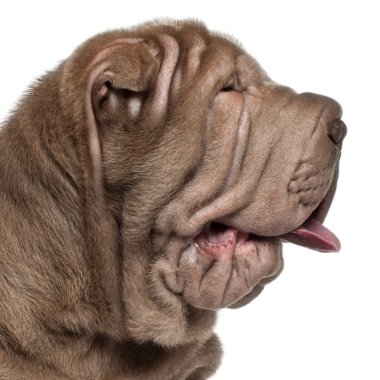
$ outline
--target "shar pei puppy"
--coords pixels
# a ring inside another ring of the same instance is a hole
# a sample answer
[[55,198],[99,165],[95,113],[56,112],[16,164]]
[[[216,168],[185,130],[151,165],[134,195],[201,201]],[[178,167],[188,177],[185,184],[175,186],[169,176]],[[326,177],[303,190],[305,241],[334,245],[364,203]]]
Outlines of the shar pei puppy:
[[213,330],[217,310],[225,307],[238,308],[250,302],[282,269],[282,240],[324,251],[338,251],[340,241],[322,224],[335,192],[342,141],[346,132],[339,104],[327,97],[310,93],[299,94],[272,81],[253,58],[229,38],[210,32],[200,23],[192,21],[149,23],[127,30],[112,31],[95,36],[77,48],[69,58],[35,82],[0,130],[0,379],[110,379],[163,380],[206,379],[217,369],[221,356],[221,346]]

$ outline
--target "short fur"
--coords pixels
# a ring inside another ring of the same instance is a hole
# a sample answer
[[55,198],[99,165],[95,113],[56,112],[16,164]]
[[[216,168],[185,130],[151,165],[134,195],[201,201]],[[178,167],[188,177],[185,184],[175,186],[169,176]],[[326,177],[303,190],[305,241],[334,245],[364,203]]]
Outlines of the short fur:
[[[271,81],[254,60],[230,39],[210,32],[200,22],[148,23],[133,29],[108,32],[94,37],[83,44],[65,61],[34,84],[0,132],[0,379],[132,379],[155,380],[206,379],[217,369],[221,358],[221,347],[213,329],[217,308],[242,306],[259,294],[264,285],[278,275],[282,267],[281,236],[301,225],[312,214],[322,222],[334,194],[341,141],[333,141],[328,133],[328,123],[341,117],[340,107],[332,99],[312,94],[298,94]],[[225,250],[223,255],[212,257],[201,250],[197,240],[211,220],[235,227],[244,236],[258,236],[250,251]]]

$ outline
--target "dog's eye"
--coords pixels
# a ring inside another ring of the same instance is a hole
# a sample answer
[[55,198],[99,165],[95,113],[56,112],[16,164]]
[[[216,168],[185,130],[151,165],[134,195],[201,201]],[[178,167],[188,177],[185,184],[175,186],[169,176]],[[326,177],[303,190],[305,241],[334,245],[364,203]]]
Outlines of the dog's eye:
[[221,89],[222,92],[226,92],[233,91],[243,92],[244,90],[242,86],[240,85],[238,80],[236,74],[233,74],[229,79],[223,86]]
[[235,86],[236,79],[234,75],[232,75],[229,79],[223,86],[221,90],[222,91],[226,92],[229,91],[233,91]]

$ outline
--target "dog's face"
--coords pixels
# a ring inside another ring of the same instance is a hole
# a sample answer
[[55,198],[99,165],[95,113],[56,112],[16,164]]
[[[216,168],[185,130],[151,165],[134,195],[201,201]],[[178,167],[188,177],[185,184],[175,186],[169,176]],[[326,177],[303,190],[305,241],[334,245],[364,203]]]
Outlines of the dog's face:
[[[65,81],[88,80],[87,116],[95,123],[101,150],[105,194],[119,219],[125,262],[125,275],[145,279],[151,298],[164,306],[178,298],[197,308],[206,309],[243,306],[257,295],[265,283],[276,277],[282,268],[282,239],[312,248],[327,251],[339,250],[339,240],[322,225],[334,194],[341,147],[346,128],[341,119],[341,108],[333,99],[309,93],[299,94],[270,80],[255,60],[229,39],[210,33],[201,25],[184,22],[164,26],[154,24],[133,30],[126,38],[123,34],[106,34],[86,44],[87,51],[97,52],[84,57],[80,49],[68,65]],[[132,255],[139,257],[140,265],[130,263]],[[82,67],[87,67],[84,74],[76,73],[76,67]]]

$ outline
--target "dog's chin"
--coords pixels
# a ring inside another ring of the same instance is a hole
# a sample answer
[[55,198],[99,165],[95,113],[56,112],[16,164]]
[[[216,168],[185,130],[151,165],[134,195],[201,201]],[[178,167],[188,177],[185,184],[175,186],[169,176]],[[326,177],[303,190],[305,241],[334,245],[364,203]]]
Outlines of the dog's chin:
[[196,246],[200,255],[204,255],[211,261],[218,261],[229,260],[235,262],[235,267],[239,268],[240,262],[246,263],[240,271],[240,276],[245,280],[250,277],[252,281],[250,291],[231,304],[226,306],[230,308],[239,308],[244,306],[249,303],[261,293],[265,285],[275,279],[279,275],[283,267],[282,252],[282,240],[278,237],[263,237],[250,233],[243,232],[216,222],[210,222],[194,240]]
[[[280,236],[260,236],[214,221],[208,222],[197,236],[195,236],[189,248],[185,249],[180,263],[185,263],[186,275],[194,269],[192,265],[196,264],[201,269],[198,275],[200,284],[198,289],[185,290],[182,294],[187,302],[198,308],[207,309],[215,309],[224,307],[237,308],[244,306],[250,302],[260,294],[265,285],[277,277],[283,269],[282,248],[282,241],[289,242],[315,250],[327,252],[340,250],[340,243],[334,234],[325,227],[314,215],[319,215],[320,210],[316,209],[299,227]],[[199,291],[198,297],[193,295]],[[323,203],[322,207],[326,207]]]
[[[215,310],[227,307],[236,308],[246,305],[260,293],[266,283],[277,277],[283,267],[281,238],[275,237],[267,237],[263,238],[234,229],[216,222],[210,222],[194,239],[192,243],[185,248],[178,262],[178,268],[175,279],[184,285],[180,288],[181,297],[189,304],[198,309]],[[170,282],[166,281],[167,285],[170,289]]]

